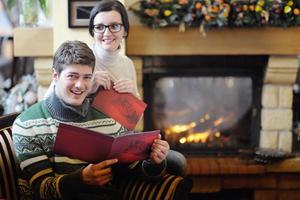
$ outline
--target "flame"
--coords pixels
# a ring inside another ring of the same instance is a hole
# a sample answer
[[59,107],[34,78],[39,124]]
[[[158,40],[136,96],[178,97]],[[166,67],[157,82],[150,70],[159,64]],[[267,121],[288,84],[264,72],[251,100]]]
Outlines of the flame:
[[190,136],[180,138],[179,141],[181,144],[186,143],[193,143],[191,142],[199,143],[199,142],[203,143],[207,142],[209,135],[211,134],[210,131],[205,131],[207,132],[196,133],[189,135]]
[[189,130],[195,127],[196,126],[196,122],[191,122],[190,124],[184,125],[175,125],[170,127],[165,130],[165,133],[169,135],[169,134],[173,134],[173,133],[177,134],[188,131]]
[[199,119],[199,122],[202,123],[203,123],[211,118],[209,114],[207,112],[204,116]]
[[[171,136],[173,134],[180,134],[180,137],[176,139],[180,144],[189,143],[206,143],[210,140],[214,138],[221,138],[222,134],[218,128],[220,125],[226,121],[226,117],[221,116],[217,119],[213,121],[210,128],[202,132],[194,132],[195,127],[197,127],[197,123],[195,122],[191,122],[187,124],[177,124],[169,127],[165,129],[165,131],[166,135]],[[206,113],[204,116],[199,119],[198,126],[204,126],[200,124],[207,123],[212,123],[207,120],[210,120],[211,118],[210,114]],[[176,137],[178,136],[174,136],[174,140]]]
[[224,117],[221,117],[219,118],[213,122],[214,126],[218,126],[224,122],[225,121]]

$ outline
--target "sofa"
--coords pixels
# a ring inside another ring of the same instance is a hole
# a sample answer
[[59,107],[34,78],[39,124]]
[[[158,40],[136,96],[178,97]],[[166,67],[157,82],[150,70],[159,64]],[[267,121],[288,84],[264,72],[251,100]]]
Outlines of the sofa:
[[[11,134],[11,128],[14,121],[18,114],[17,112],[12,114],[0,117],[0,141],[1,145],[0,152],[0,199],[16,200],[21,199],[32,199],[30,188],[25,179],[18,178],[19,169],[16,160]],[[187,198],[192,186],[190,179],[183,177],[166,174],[164,177],[156,181],[147,181],[137,177],[131,177],[128,179],[124,179],[124,182],[120,188],[122,196],[122,199],[127,200],[135,199],[140,200],[157,200],[180,199]]]

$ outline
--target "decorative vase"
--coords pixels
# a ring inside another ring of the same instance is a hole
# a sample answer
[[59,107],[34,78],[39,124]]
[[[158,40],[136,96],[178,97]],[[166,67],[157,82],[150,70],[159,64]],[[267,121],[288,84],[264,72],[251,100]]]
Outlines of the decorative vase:
[[39,1],[37,0],[19,0],[20,16],[20,24],[21,26],[32,27],[38,26],[39,7]]

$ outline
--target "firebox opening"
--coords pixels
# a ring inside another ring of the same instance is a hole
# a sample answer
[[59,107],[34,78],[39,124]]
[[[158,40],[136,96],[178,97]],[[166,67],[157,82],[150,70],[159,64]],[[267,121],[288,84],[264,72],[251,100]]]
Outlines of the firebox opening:
[[239,149],[249,148],[253,148],[257,146],[259,138],[261,92],[263,72],[267,62],[267,57],[261,56],[179,56],[173,57],[169,56],[167,57],[145,57],[143,60],[143,76],[144,98],[148,106],[145,113],[144,120],[144,126],[145,130],[156,129],[161,129],[164,138],[169,142],[171,148],[187,154],[212,154],[225,155],[237,153]]

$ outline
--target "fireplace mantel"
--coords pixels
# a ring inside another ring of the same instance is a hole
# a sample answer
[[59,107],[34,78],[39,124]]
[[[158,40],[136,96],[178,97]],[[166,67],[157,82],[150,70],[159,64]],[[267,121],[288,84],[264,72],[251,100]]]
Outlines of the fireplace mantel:
[[208,30],[203,37],[197,28],[189,28],[184,32],[178,32],[178,28],[174,27],[157,29],[152,29],[142,25],[135,25],[131,27],[129,36],[126,45],[126,53],[130,56],[147,56],[180,55],[295,55],[300,54],[300,39],[299,35],[300,31],[300,27],[280,28],[276,27],[258,28],[225,28]]

